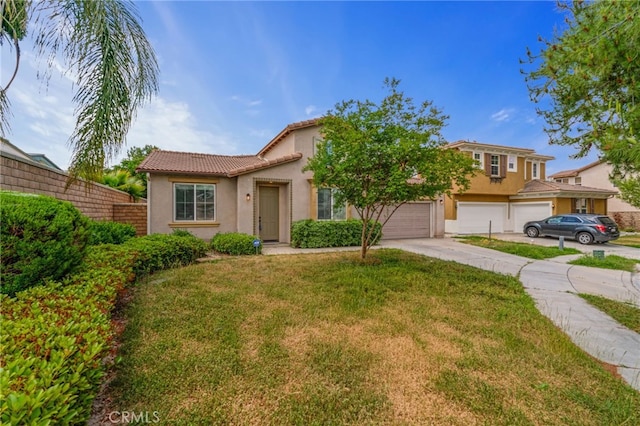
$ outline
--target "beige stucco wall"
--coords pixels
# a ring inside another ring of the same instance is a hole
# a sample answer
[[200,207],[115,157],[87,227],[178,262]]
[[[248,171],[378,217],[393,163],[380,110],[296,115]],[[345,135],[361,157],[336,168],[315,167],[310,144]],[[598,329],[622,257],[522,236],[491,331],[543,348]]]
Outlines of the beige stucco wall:
[[[237,207],[236,178],[213,177],[212,178],[174,175],[160,175],[154,174],[149,176],[148,183],[148,211],[154,213],[148,217],[148,233],[171,233],[175,228],[187,230],[202,239],[209,240],[218,232],[237,232],[236,211]],[[173,183],[209,183],[216,184],[215,203],[215,209],[216,217],[214,222],[173,221],[174,199]]]
[[[597,165],[585,170],[580,173],[581,183],[584,186],[606,189],[614,191],[618,191],[618,190],[609,179],[609,175],[612,171],[612,166],[605,163],[601,163]],[[616,196],[609,199],[607,209],[610,212],[636,212],[640,210],[621,200],[617,194]]]

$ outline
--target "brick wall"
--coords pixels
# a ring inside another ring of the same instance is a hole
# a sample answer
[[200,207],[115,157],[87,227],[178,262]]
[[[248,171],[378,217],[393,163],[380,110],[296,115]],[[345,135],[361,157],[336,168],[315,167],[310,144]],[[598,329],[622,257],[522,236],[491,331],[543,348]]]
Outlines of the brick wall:
[[[46,195],[59,199],[69,201],[85,215],[96,220],[111,220],[130,223],[126,216],[119,214],[116,220],[115,210],[122,210],[113,205],[131,205],[136,206],[136,223],[133,223],[140,235],[146,235],[146,203],[132,203],[132,199],[129,194],[97,183],[90,183],[87,188],[84,181],[74,182],[65,192],[65,187],[68,175],[35,162],[21,158],[5,152],[0,152],[0,189]],[[140,221],[138,217],[144,209],[144,226]]]
[[610,212],[608,215],[614,220],[615,220],[621,230],[631,230],[640,231],[640,212],[635,211],[633,212]]
[[136,228],[136,232],[139,237],[147,234],[147,203],[122,203],[113,205],[113,221],[131,224]]

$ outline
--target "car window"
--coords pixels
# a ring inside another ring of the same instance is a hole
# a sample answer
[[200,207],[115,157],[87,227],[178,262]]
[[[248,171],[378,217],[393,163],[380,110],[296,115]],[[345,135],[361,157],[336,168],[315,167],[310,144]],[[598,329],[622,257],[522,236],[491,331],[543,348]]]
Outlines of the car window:
[[546,222],[550,224],[555,224],[560,223],[562,218],[558,216],[554,217],[550,217]]
[[610,218],[607,216],[599,216],[598,218],[602,224],[609,225],[616,225],[615,221],[614,221]]
[[578,217],[570,216],[563,216],[561,222],[564,223],[581,223],[581,221]]

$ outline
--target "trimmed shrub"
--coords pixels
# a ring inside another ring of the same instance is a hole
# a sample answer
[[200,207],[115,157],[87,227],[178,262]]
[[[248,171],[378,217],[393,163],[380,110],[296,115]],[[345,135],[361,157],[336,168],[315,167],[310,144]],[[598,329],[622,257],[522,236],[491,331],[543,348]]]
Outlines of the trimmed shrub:
[[110,221],[91,221],[90,230],[89,245],[110,244],[121,244],[131,238],[136,237],[136,230],[133,225]]
[[202,256],[208,248],[207,243],[193,236],[153,235],[131,239],[121,245],[106,244],[89,247],[82,267],[62,282],[53,282],[18,293],[14,299],[0,294],[0,303],[3,313],[0,317],[0,347],[3,351],[0,372],[0,424],[85,424],[91,414],[92,405],[107,366],[105,361],[111,347],[113,332],[110,316],[115,304],[118,292],[140,277],[158,270],[189,263]]
[[256,249],[252,243],[258,238],[249,234],[239,233],[218,233],[211,239],[211,246],[216,252],[233,255],[249,255],[260,254],[262,251],[262,241]]
[[71,203],[46,196],[8,192],[0,192],[0,252],[2,256],[0,271],[2,278],[0,285],[0,293],[11,295],[30,287],[43,284],[47,280],[58,280],[70,273],[83,261],[89,235],[89,219],[81,214]]
[[[317,221],[308,219],[294,222],[292,226],[291,237],[291,246],[299,248],[313,248],[334,247],[361,246],[362,221],[358,219],[351,219],[343,221]],[[380,223],[376,222],[374,226],[376,227],[375,231],[379,237],[372,243],[376,244],[382,236]]]

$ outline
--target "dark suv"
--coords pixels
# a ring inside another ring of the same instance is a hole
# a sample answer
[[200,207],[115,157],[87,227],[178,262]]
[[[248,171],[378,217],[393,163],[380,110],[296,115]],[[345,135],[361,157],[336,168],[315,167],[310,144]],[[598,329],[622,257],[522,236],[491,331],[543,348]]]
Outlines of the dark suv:
[[615,221],[605,215],[591,214],[564,214],[549,217],[543,220],[527,222],[523,228],[525,234],[530,237],[534,238],[540,236],[544,236],[563,237],[576,240],[582,244],[601,243],[617,239],[619,236],[619,231]]

